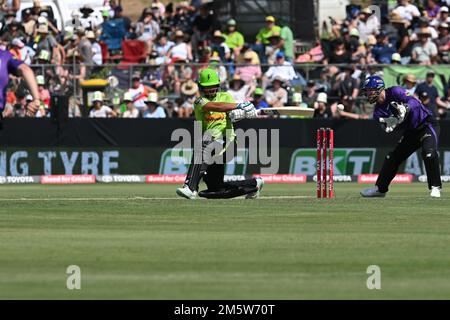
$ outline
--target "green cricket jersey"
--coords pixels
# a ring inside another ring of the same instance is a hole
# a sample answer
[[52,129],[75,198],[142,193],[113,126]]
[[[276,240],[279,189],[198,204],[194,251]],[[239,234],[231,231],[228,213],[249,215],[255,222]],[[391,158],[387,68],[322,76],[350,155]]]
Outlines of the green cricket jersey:
[[281,33],[281,27],[276,25],[271,28],[273,29],[269,29],[266,27],[261,28],[258,33],[256,36],[256,40],[257,40],[264,44],[270,44],[270,42],[269,38],[275,33]]
[[234,99],[229,93],[225,92],[218,92],[213,100],[209,100],[204,97],[199,97],[194,103],[194,108],[195,116],[196,120],[202,122],[202,131],[204,132],[208,130],[210,131],[214,139],[220,139],[226,135],[227,140],[232,141],[234,140],[235,136],[233,125],[228,116],[226,112],[218,112],[204,111],[203,108],[210,101],[214,102],[218,102],[235,103]]
[[240,32],[236,31],[232,33],[226,35],[226,39],[225,43],[227,44],[230,49],[235,49],[235,48],[243,46],[245,41],[243,36]]

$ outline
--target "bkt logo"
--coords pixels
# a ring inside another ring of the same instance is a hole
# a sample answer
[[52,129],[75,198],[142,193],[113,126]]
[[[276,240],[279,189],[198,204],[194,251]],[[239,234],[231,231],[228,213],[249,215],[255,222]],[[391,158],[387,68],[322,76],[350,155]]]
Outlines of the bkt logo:
[[[192,158],[193,149],[168,149],[164,151],[161,157],[160,167],[159,174],[187,174]],[[245,175],[247,167],[248,151],[247,149],[238,149],[234,158],[225,165],[225,175]]]
[[[347,148],[339,148],[334,149],[333,158],[334,175],[356,175],[364,173],[372,173],[375,160],[376,149],[368,148],[357,148],[353,149]],[[315,175],[317,169],[316,165],[317,149],[297,149],[293,154],[291,160],[289,174],[298,174]]]

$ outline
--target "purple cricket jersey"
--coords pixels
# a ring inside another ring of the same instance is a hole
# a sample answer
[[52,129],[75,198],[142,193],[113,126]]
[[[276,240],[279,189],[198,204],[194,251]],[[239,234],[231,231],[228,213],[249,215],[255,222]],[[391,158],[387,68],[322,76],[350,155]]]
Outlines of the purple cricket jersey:
[[376,104],[374,109],[373,118],[377,120],[380,118],[386,118],[392,116],[396,116],[396,110],[389,104],[392,102],[402,103],[408,105],[410,110],[409,114],[403,123],[398,127],[408,130],[413,130],[419,127],[428,117],[432,116],[432,111],[423,105],[419,100],[412,96],[403,88],[398,86],[394,86],[386,89],[385,92],[386,94],[386,98],[383,104]]
[[0,110],[3,110],[6,102],[6,96],[7,88],[9,80],[9,74],[11,73],[15,74],[18,68],[23,62],[23,61],[15,59],[13,57],[9,51],[0,50]]

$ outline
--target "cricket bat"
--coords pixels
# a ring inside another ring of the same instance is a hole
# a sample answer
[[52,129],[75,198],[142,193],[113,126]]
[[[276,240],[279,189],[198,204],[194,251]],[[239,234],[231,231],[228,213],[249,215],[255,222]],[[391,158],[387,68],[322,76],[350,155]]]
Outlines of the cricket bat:
[[301,116],[309,118],[312,118],[314,113],[314,109],[310,108],[300,107],[294,107],[288,106],[286,107],[267,108],[259,109],[258,111],[260,115],[280,115],[297,116]]

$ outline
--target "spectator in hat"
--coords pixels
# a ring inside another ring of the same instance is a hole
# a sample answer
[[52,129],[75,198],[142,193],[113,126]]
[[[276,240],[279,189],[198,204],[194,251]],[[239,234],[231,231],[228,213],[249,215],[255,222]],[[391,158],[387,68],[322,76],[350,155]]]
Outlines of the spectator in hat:
[[401,64],[401,55],[398,53],[396,52],[392,54],[391,59],[392,64]]
[[137,109],[141,111],[142,113],[146,106],[146,101],[150,93],[156,93],[156,90],[150,87],[145,85],[141,82],[141,78],[140,74],[136,73],[132,75],[132,84],[131,88],[128,89],[128,93],[131,94],[132,100],[133,98],[133,103]]
[[297,76],[293,67],[291,63],[285,61],[284,52],[279,52],[276,56],[276,65],[271,66],[263,76],[263,87],[265,88],[269,82],[272,82],[276,77],[280,78],[284,82],[291,82],[298,77]]
[[237,30],[237,24],[236,20],[232,19],[231,19],[227,21],[227,32],[225,36],[226,38],[225,44],[232,50],[233,56],[235,58],[239,55],[242,49],[245,42],[244,36],[238,31]]
[[404,19],[398,14],[391,12],[389,18],[390,22],[394,28],[395,31],[393,36],[396,41],[396,49],[398,53],[402,56],[402,64],[408,64],[412,53],[412,49],[413,45],[407,27],[408,21]]
[[353,55],[358,49],[360,45],[359,34],[359,32],[357,28],[351,28],[349,32],[345,35],[344,36],[344,44],[347,50]]
[[412,61],[419,64],[424,65],[430,65],[436,62],[438,52],[436,44],[430,41],[431,34],[428,29],[422,28],[418,34],[419,42],[413,47],[412,54]]
[[430,26],[433,26],[434,28],[438,28],[440,24],[445,23],[450,24],[449,9],[447,6],[443,6],[440,8],[439,15],[430,22]]
[[430,38],[434,40],[438,38],[438,34],[436,29],[432,26],[429,23],[429,21],[427,17],[421,17],[418,21],[418,26],[414,30],[412,34],[411,38],[414,42],[418,40],[418,35],[421,31],[425,30],[429,31],[430,35]]
[[422,93],[423,92],[427,92],[428,96],[430,99],[430,105],[433,110],[437,108],[447,108],[447,103],[443,102],[441,98],[438,93],[437,87],[433,84],[435,76],[435,72],[431,70],[427,72],[426,76],[426,80],[418,85],[417,86],[416,90],[416,94],[419,98]]
[[247,54],[247,56],[251,55],[251,64],[256,65],[260,65],[260,60],[258,54],[252,49],[250,44],[246,43],[244,43],[243,47],[240,53],[236,58],[236,63],[239,64],[244,64],[246,59],[245,58],[245,54]]
[[122,118],[139,118],[140,114],[138,109],[134,106],[133,101],[133,99],[130,93],[128,92],[126,92],[123,97],[123,102],[125,106],[125,110],[122,115]]
[[96,30],[99,26],[102,23],[92,14],[94,11],[90,5],[86,4],[78,10],[82,13],[80,19],[79,17],[79,21],[82,27],[86,30]]
[[177,30],[175,33],[175,44],[169,50],[167,54],[168,59],[171,63],[192,61],[193,58],[192,53],[192,49],[191,45],[185,42],[184,39],[184,34],[181,30]]
[[51,34],[49,34],[48,27],[44,25],[40,25],[37,30],[37,36],[36,51],[39,52],[43,50],[50,52],[50,61],[55,62],[57,59],[59,63],[63,62],[59,59],[62,57],[63,59],[65,56],[64,48],[61,47],[61,46]]
[[244,55],[244,65],[238,66],[236,69],[235,74],[239,76],[245,83],[249,85],[255,82],[259,79],[260,79],[262,75],[261,66],[252,64],[252,59],[253,57],[252,52],[247,51]]
[[46,90],[45,80],[44,76],[40,75],[36,76],[36,82],[38,86],[39,95],[40,99],[45,106],[45,107],[47,110],[50,106],[50,99],[51,99],[49,90],[47,88]]
[[450,36],[449,31],[449,24],[445,23],[441,23],[438,29],[439,33],[439,37],[435,40],[438,50],[440,62],[445,63],[449,63]]
[[395,52],[396,54],[396,49],[389,41],[388,36],[384,32],[380,32],[377,38],[377,43],[372,50],[372,55],[376,61],[377,62],[381,64],[390,64],[392,61],[392,56]]
[[270,38],[273,34],[274,33],[278,33],[278,35],[281,31],[281,28],[277,25],[275,24],[276,20],[273,16],[268,16],[265,18],[266,26],[260,29],[256,37],[256,43],[266,45],[270,44]]
[[100,66],[103,64],[103,60],[102,51],[101,47],[94,32],[90,30],[86,32],[86,38],[90,43],[91,45],[92,61],[95,65]]
[[359,32],[360,38],[364,43],[367,41],[369,35],[373,34],[377,34],[380,27],[380,22],[377,17],[377,16],[372,13],[372,9],[369,8],[371,7],[367,7],[362,10],[359,16],[359,19],[357,23],[357,28]]
[[249,100],[255,88],[246,84],[245,83],[239,76],[235,74],[230,82],[228,93],[232,96],[234,100],[238,103],[244,102]]
[[408,93],[411,96],[415,95],[416,88],[417,82],[416,76],[412,74],[406,74],[403,78],[403,86],[404,88]]
[[99,91],[95,91],[93,94],[92,100],[93,106],[91,110],[90,109],[89,117],[92,118],[116,118],[117,116],[116,112],[111,108],[108,106],[104,104],[103,92]]
[[9,42],[16,38],[25,39],[26,35],[22,28],[21,24],[15,20],[13,20],[6,28],[2,36],[3,37]]
[[279,26],[275,24],[276,19],[272,16],[268,16],[265,18],[266,26],[261,28],[256,36],[256,42],[253,48],[258,54],[260,59],[262,63],[267,63],[267,58],[265,54],[265,47],[270,44],[270,37],[275,33],[280,34],[281,30]]
[[215,32],[214,30],[211,46],[212,53],[217,52],[218,56],[220,57],[222,62],[226,62],[230,60],[231,56],[231,51],[227,44],[225,43],[226,37],[220,30],[216,30]]
[[320,118],[324,119],[327,118],[332,118],[333,114],[330,107],[328,105],[328,98],[326,93],[322,92],[317,95],[317,96],[316,100],[314,104],[314,111],[313,118]]
[[284,82],[283,78],[277,76],[273,79],[272,83],[272,87],[266,91],[266,100],[268,104],[272,107],[283,107],[288,101],[288,94],[286,90],[282,86],[283,82]]
[[258,87],[257,89],[256,87],[253,93],[253,103],[254,105],[257,110],[266,108],[270,108],[270,106],[265,99],[264,92],[264,91],[262,88]]
[[280,49],[283,45],[281,37],[279,32],[274,32],[269,38],[270,42],[265,48],[265,54],[267,61],[267,63],[271,65],[275,63],[276,58],[276,54],[281,51]]
[[[110,10],[106,9],[102,9],[104,10],[101,10],[102,23],[103,23],[109,20],[110,18]],[[101,29],[101,25],[100,24],[99,29]]]
[[156,92],[151,92],[148,96],[145,102],[147,106],[143,116],[145,118],[166,118],[166,114],[164,110],[161,106],[158,105],[158,96]]
[[198,86],[196,82],[191,79],[190,79],[186,81],[181,85],[181,93],[183,98],[182,100],[183,102],[179,105],[178,112],[178,117],[181,118],[189,118],[193,113],[193,106],[196,99],[196,96],[198,92]]

